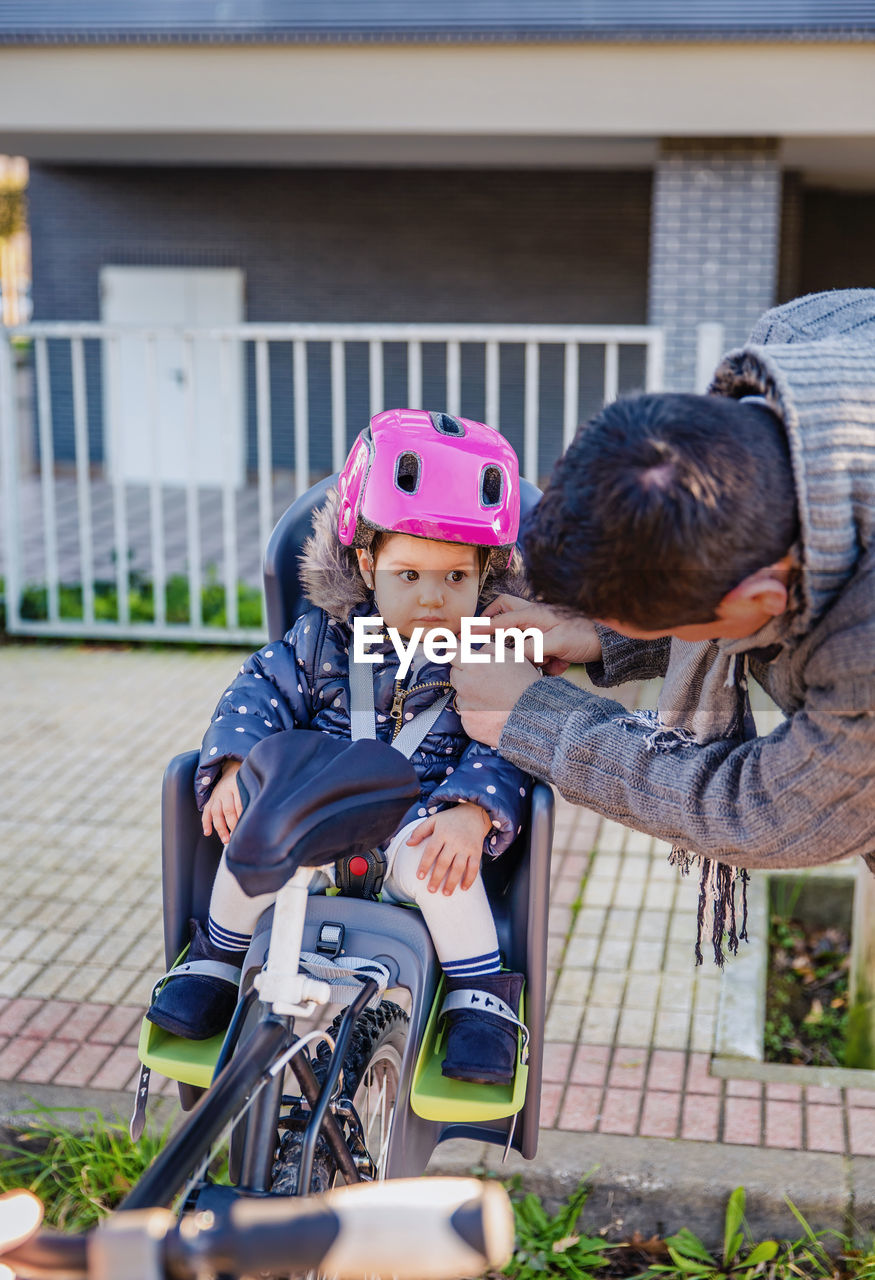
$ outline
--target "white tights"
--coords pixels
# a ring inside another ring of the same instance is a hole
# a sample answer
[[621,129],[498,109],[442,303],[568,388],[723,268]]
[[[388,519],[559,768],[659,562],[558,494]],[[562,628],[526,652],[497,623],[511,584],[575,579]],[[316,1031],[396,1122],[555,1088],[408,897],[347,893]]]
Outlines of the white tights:
[[[456,889],[452,895],[427,891],[428,879],[420,880],[415,876],[422,854],[422,846],[410,846],[405,841],[420,823],[418,819],[402,828],[393,838],[386,852],[388,864],[382,894],[384,901],[415,904],[420,910],[431,935],[441,964],[455,969],[460,963],[496,955],[496,970],[498,943],[492,914],[480,874],[469,890]],[[215,944],[244,952],[260,915],[275,901],[275,892],[249,898],[229,870],[224,853],[213,886],[210,907],[210,935]],[[315,873],[310,892],[315,892],[333,882],[333,866]]]

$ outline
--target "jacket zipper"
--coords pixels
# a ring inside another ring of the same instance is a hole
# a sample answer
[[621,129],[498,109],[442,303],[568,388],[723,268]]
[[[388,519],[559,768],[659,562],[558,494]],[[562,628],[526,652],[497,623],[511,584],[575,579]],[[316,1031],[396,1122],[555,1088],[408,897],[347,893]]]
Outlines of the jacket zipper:
[[403,724],[403,709],[406,698],[415,692],[431,688],[449,690],[453,688],[449,681],[428,681],[412,685],[409,689],[404,689],[401,680],[396,680],[393,689],[393,701],[388,715],[395,723],[391,741],[394,741],[400,732]]

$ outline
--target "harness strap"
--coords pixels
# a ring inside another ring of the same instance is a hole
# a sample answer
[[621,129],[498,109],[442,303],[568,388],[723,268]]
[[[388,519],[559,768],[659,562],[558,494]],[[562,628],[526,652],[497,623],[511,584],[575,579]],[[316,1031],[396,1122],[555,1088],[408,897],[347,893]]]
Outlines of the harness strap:
[[[352,740],[375,739],[376,735],[373,676],[363,663],[351,662],[350,667],[350,719]],[[409,759],[420,745],[452,697],[451,692],[444,695],[403,725],[400,731],[390,744]]]
[[387,967],[374,959],[346,955],[337,959],[303,950],[300,957],[300,968],[310,976],[326,982],[331,986],[333,1002],[347,1004],[356,998],[364,981],[371,978],[378,983],[378,989],[367,1007],[375,1008],[380,1001],[387,987],[390,975]]
[[155,986],[155,991],[166,981],[178,976],[194,974],[198,975],[215,977],[239,986],[242,969],[227,963],[205,959],[201,959],[180,964],[171,969],[159,979]]
[[446,995],[439,1011],[439,1017],[443,1017],[450,1012],[467,1010],[482,1014],[486,1013],[512,1023],[522,1032],[523,1040],[521,1055],[521,1061],[524,1065],[528,1059],[529,1032],[526,1026],[506,1003],[497,997],[487,992],[473,988],[456,989]]
[[409,759],[422,742],[452,697],[452,693],[447,693],[438,699],[429,707],[418,713],[412,720],[405,723],[391,745]]
[[375,711],[373,689],[373,678],[370,670],[365,664],[352,661],[349,668],[350,692],[351,699],[350,712],[351,737],[353,741],[368,739],[376,739]]

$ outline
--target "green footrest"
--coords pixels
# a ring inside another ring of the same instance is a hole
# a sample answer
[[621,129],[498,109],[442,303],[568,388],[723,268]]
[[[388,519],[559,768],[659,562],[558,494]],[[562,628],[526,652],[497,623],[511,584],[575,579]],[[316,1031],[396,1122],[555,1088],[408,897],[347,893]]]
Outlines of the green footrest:
[[[446,1053],[446,1020],[439,1021],[438,1015],[445,996],[445,983],[442,977],[429,1018],[414,1072],[410,1101],[413,1112],[425,1119],[446,1122],[477,1122],[504,1118],[521,1111],[525,1098],[529,1068],[519,1060],[522,1044],[522,1032],[518,1033],[518,1061],[513,1085],[477,1084],[446,1078],[441,1074],[441,1063]],[[524,996],[520,997],[519,1017],[525,1022]]]
[[143,1018],[138,1045],[138,1054],[141,1062],[162,1075],[186,1084],[207,1087],[211,1084],[215,1067],[224,1038],[224,1032],[203,1041],[187,1040],[171,1034]]
[[[211,1084],[215,1067],[225,1036],[225,1031],[208,1039],[198,1041],[181,1038],[157,1026],[144,1017],[141,1027],[138,1044],[138,1055],[141,1063],[160,1074],[183,1083],[206,1088]],[[174,963],[174,968],[183,961],[188,952],[187,946]]]

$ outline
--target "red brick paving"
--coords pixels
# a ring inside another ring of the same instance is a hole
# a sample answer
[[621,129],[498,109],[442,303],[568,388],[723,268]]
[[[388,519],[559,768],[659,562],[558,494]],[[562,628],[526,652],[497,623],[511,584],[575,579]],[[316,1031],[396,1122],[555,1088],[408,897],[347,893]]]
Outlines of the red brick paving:
[[720,1112],[720,1098],[698,1094],[690,1094],[684,1097],[681,1126],[681,1137],[689,1140],[706,1141],[717,1141],[718,1135]]
[[609,1088],[606,1092],[602,1107],[599,1128],[601,1132],[631,1135],[636,1133],[642,1095],[640,1090]]
[[139,1066],[136,1051],[128,1046],[119,1046],[114,1049],[105,1063],[92,1079],[91,1086],[95,1088],[104,1088],[116,1090],[124,1089],[136,1073]]
[[599,1116],[599,1109],[602,1096],[601,1088],[585,1085],[572,1085],[568,1086],[559,1119],[559,1128],[580,1131],[593,1131]]
[[788,1101],[774,1100],[768,1096],[773,1086],[767,1088],[767,1099],[765,1107],[765,1146],[787,1148],[797,1150],[802,1148],[802,1110],[801,1103]]
[[77,1087],[84,1087],[90,1084],[99,1067],[106,1061],[112,1051],[112,1046],[101,1044],[82,1044],[77,1046],[75,1053],[70,1057],[64,1066],[55,1076],[52,1082],[56,1084]]
[[677,1134],[681,1095],[677,1093],[657,1092],[646,1093],[638,1132],[643,1136],[674,1138]]
[[[875,1111],[871,1106],[861,1107],[849,1106],[848,1111],[848,1130],[850,1151],[851,1155],[871,1156],[875,1155]],[[855,1095],[860,1091],[854,1090]]]
[[610,1047],[583,1045],[579,1049],[573,1065],[570,1077],[571,1082],[575,1084],[586,1084],[599,1085],[603,1084],[607,1073],[607,1068],[611,1053]]
[[686,1064],[686,1054],[680,1051],[656,1049],[652,1052],[648,1077],[648,1089],[665,1090],[679,1090],[682,1085]]
[[752,1145],[760,1145],[762,1141],[761,1124],[761,1109],[760,1102],[750,1098],[729,1096],[725,1105],[723,1139],[725,1143]]
[[549,1082],[564,1083],[568,1079],[570,1066],[573,1053],[576,1046],[571,1044],[555,1042],[544,1045],[543,1076],[544,1081]]
[[57,1073],[75,1051],[74,1043],[57,1040],[41,1043],[36,1052],[19,1072],[17,1078],[23,1082],[46,1084],[54,1081]]
[[721,1090],[721,1080],[710,1075],[709,1070],[710,1059],[708,1054],[702,1053],[691,1053],[689,1059],[686,1082],[686,1091],[696,1093],[719,1094]]
[[552,1128],[556,1125],[563,1087],[561,1083],[543,1083],[541,1093],[539,1120],[541,1128]]
[[727,1094],[731,1097],[743,1097],[760,1099],[762,1093],[762,1085],[759,1081],[743,1079],[734,1080],[730,1079],[727,1083]]
[[799,1084],[783,1083],[766,1083],[766,1099],[774,1101],[792,1101],[799,1102],[802,1098],[802,1088]]
[[647,1050],[626,1048],[621,1047],[616,1049],[614,1053],[608,1082],[610,1086],[624,1088],[643,1088],[648,1056]]
[[23,1068],[30,1059],[41,1047],[42,1042],[37,1040],[28,1040],[21,1038],[10,1038],[4,1049],[0,1053],[0,1079],[12,1080],[16,1079]]
[[807,1146],[809,1150],[843,1153],[845,1148],[843,1116],[840,1107],[827,1105],[813,1105],[809,1103],[806,1111],[807,1133]]
[[96,1004],[82,1004],[74,1007],[71,1015],[62,1026],[59,1035],[66,1039],[85,1041],[96,1025],[103,1019],[110,1009],[110,1005]]
[[70,1001],[45,1000],[24,1025],[23,1032],[28,1038],[48,1039],[57,1033],[62,1024],[67,1020],[75,1007]]
[[850,1088],[846,1090],[846,1100],[849,1107],[871,1108],[875,1108],[875,1090],[871,1090],[856,1088]]
[[808,1086],[805,1091],[808,1104],[841,1105],[842,1097],[840,1089],[834,1087]]
[[38,1012],[43,1002],[32,998],[20,997],[16,999],[4,1001],[4,1007],[0,1016],[0,1033],[7,1034],[16,1034],[32,1016]]
[[118,1044],[124,1041],[127,1034],[135,1024],[138,1028],[143,1018],[143,1009],[122,1005],[111,1009],[107,1015],[95,1030],[90,1033],[90,1040],[102,1043]]

